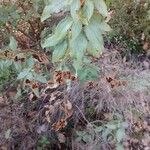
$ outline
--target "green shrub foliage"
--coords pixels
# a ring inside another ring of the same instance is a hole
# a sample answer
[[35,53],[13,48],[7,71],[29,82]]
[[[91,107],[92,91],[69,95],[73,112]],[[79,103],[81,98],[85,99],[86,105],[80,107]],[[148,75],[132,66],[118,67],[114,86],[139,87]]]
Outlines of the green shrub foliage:
[[[1,16],[0,23],[1,27],[5,28],[10,31],[10,24],[12,29],[10,33],[9,31],[10,41],[9,48],[13,51],[17,50],[17,43],[13,37],[12,37],[15,30],[17,30],[19,22],[28,22],[33,30],[32,34],[24,28],[23,33],[29,32],[28,37],[36,43],[40,43],[39,47],[43,50],[50,51],[52,54],[52,62],[55,66],[55,70],[67,70],[75,73],[80,79],[82,81],[93,79],[96,79],[98,76],[98,69],[91,61],[90,57],[99,57],[102,53],[104,49],[104,45],[103,36],[104,33],[111,30],[110,26],[105,22],[108,13],[106,4],[104,0],[44,0],[46,1],[39,0],[35,0],[31,1],[27,0],[24,0],[24,2],[17,1],[12,4],[8,3],[4,3],[0,4],[0,10]],[[64,14],[61,21],[59,21],[55,28],[50,22],[51,18],[57,14]],[[34,25],[40,24],[38,29],[34,31]],[[29,70],[26,68],[22,68],[21,76],[25,70]],[[52,32],[49,31],[53,28]],[[22,29],[18,30],[22,32]],[[21,79],[20,76],[19,74],[19,79]],[[38,21],[41,20],[41,22]]]
[[53,51],[52,58],[52,63],[59,63],[59,69],[66,69],[66,61],[71,60],[72,69],[80,79],[88,79],[95,78],[97,75],[98,68],[92,65],[90,59],[86,55],[92,55],[90,56],[98,57],[101,55],[104,48],[104,44],[102,35],[107,31],[111,31],[109,25],[105,22],[104,18],[107,17],[108,12],[107,11],[107,6],[103,0],[72,0],[68,1],[68,0],[55,0],[48,3],[45,3],[45,7],[41,17],[41,21],[48,19],[53,13],[57,13],[61,10],[65,12],[69,12],[64,19],[59,22],[53,33],[49,35],[41,42],[42,48],[49,48]]

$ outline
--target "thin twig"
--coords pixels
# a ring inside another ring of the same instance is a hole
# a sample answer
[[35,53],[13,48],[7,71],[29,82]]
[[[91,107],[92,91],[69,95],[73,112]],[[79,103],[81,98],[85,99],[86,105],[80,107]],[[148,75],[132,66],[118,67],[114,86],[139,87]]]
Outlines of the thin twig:
[[79,110],[79,111],[82,116],[87,123],[88,124],[90,124],[90,122],[88,121],[83,113],[77,105],[74,106]]

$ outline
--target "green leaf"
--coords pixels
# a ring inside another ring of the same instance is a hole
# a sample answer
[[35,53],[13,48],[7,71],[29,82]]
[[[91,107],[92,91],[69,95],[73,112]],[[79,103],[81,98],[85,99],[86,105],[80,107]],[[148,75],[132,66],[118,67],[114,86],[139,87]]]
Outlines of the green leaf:
[[83,137],[86,133],[85,131],[76,131],[77,136]]
[[83,136],[82,140],[87,143],[91,141],[92,139],[91,135],[87,134]]
[[117,142],[120,143],[123,139],[124,137],[125,139],[126,134],[125,133],[125,129],[123,128],[121,128],[117,130],[116,135]]
[[116,150],[124,150],[124,146],[120,144],[117,143],[116,146]]
[[9,67],[13,64],[13,60],[5,60],[5,67]]
[[86,0],[83,8],[83,14],[87,19],[89,21],[93,14],[94,10],[94,5],[93,1],[90,0]]
[[10,49],[15,51],[16,49],[17,51],[17,44],[18,46],[16,39],[12,36],[11,35],[10,40],[9,47]]
[[22,66],[21,63],[17,62],[14,62],[15,69],[19,72],[22,70]]
[[102,33],[111,31],[112,30],[110,26],[104,21],[102,22],[101,22],[99,26],[101,31],[102,31]]
[[34,79],[42,83],[47,83],[47,81],[45,77],[39,74],[34,74]]
[[89,40],[88,49],[87,48],[88,53],[96,57],[99,57],[101,55],[104,48],[104,43],[101,30],[100,29],[98,25],[99,23],[99,19],[98,21],[96,20],[94,19],[96,18],[92,18],[88,26],[85,27],[85,32],[88,39]]
[[118,127],[117,126],[116,124],[109,124],[109,123],[105,126],[108,128],[114,130]]
[[17,78],[18,79],[22,79],[26,77],[29,73],[29,69],[25,69],[21,72],[20,72]]
[[123,128],[127,128],[129,126],[127,122],[122,122],[121,125]]
[[31,69],[34,67],[35,62],[33,58],[34,57],[29,57],[29,59],[27,59],[26,64],[27,62],[27,67]]
[[74,59],[73,62],[73,66],[76,72],[76,76],[78,74],[78,70],[81,70],[83,66],[83,62],[76,59]]
[[87,50],[88,54],[89,54],[97,58],[99,58],[102,54],[104,48],[103,44],[99,46],[102,46],[99,48],[95,47],[95,45],[93,45],[90,41],[88,44]]
[[71,4],[70,12],[74,22],[78,22],[79,21],[79,17],[78,12],[80,8],[81,3],[80,5],[80,0],[73,0]]
[[62,10],[67,6],[67,0],[51,0],[49,4],[46,5],[44,9],[42,14],[41,19],[42,22],[47,19],[51,16],[51,14],[60,12]]
[[79,75],[80,82],[83,82],[91,80],[96,80],[97,79],[99,75],[99,71],[98,67],[94,66],[95,65],[90,65],[86,64],[86,66],[84,66],[79,70],[77,72],[78,77]]
[[80,33],[76,39],[72,39],[70,43],[71,53],[71,55],[72,57],[77,59],[78,60],[82,60],[87,47],[87,43],[88,43],[86,38],[84,34],[82,33]]
[[84,17],[83,10],[81,10],[79,11],[79,15],[80,21],[81,21],[83,25],[88,25],[89,22],[87,17],[85,15]]
[[101,132],[103,129],[103,127],[101,126],[98,127],[98,126],[94,129],[96,133],[97,132]]
[[105,140],[107,140],[108,136],[111,134],[112,130],[108,128],[106,128],[102,133],[102,138]]
[[67,43],[68,42],[64,41],[63,42],[55,46],[52,56],[52,62],[57,62],[61,60],[65,55],[67,48]]
[[63,39],[67,34],[67,32],[71,26],[73,22],[71,18],[69,17],[64,18],[59,24],[58,24],[54,33],[55,34],[50,35],[49,37],[45,39],[45,41],[41,44],[43,48],[50,47],[57,45],[62,39],[63,41]]
[[39,98],[40,96],[39,89],[37,88],[33,89],[32,88],[33,93]]
[[74,39],[81,33],[82,29],[82,23],[79,21],[75,23],[73,23],[71,31],[72,35],[72,39]]
[[102,16],[107,17],[108,13],[106,4],[104,0],[94,0],[95,7],[99,12]]

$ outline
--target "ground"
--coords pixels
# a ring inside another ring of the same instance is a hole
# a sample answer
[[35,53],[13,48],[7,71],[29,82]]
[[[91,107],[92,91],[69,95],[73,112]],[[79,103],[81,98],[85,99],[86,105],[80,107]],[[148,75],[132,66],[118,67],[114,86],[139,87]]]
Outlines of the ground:
[[[124,57],[113,47],[109,46],[105,51],[100,59],[95,59],[92,61],[100,67],[100,76],[98,80],[85,83],[81,85],[75,81],[68,92],[66,85],[60,85],[52,89],[48,89],[45,96],[39,99],[28,96],[24,96],[23,99],[19,100],[14,99],[16,93],[16,89],[12,87],[6,87],[8,90],[1,94],[0,99],[0,145],[2,150],[12,149],[16,150],[19,149],[23,150],[38,149],[80,149],[78,150],[87,149],[96,149],[100,148],[105,150],[110,149],[115,149],[115,140],[105,140],[101,134],[97,132],[93,133],[93,124],[97,126],[101,126],[111,122],[116,114],[120,114],[122,122],[127,122],[128,126],[125,130],[126,135],[122,140],[122,144],[126,150],[130,149],[137,150],[150,150],[150,134],[150,95],[149,91],[150,87],[150,72],[149,67],[150,61],[146,56],[144,61],[131,58],[128,60]],[[85,140],[84,136],[78,140],[76,131],[84,131],[86,135],[90,136],[90,141]],[[52,118],[45,115],[51,113],[52,113],[53,108],[55,110]],[[63,103],[67,108],[67,112],[60,108]],[[60,123],[59,121],[65,116],[68,115],[67,119]],[[95,122],[103,122],[99,124]],[[107,43],[105,47],[108,47]],[[93,136],[96,138],[91,138]]]

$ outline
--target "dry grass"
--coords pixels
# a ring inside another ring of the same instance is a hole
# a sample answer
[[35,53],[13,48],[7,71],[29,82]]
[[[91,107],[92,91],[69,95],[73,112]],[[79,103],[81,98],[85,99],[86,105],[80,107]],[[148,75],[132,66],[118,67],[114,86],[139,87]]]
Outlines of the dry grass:
[[[113,51],[104,53],[101,59],[99,59],[96,63],[100,65],[101,75],[98,81],[94,82],[90,88],[87,82],[83,85],[74,85],[70,91],[70,100],[73,104],[75,109],[76,109],[74,115],[76,123],[77,120],[85,125],[84,131],[89,132],[86,125],[88,125],[94,122],[100,121],[101,122],[105,121],[113,114],[119,114],[123,117],[122,119],[126,122],[128,122],[129,127],[127,133],[128,137],[127,139],[131,142],[126,142],[128,146],[126,149],[143,147],[143,143],[140,140],[145,141],[145,137],[150,130],[149,125],[149,119],[150,113],[150,91],[149,93],[150,85],[150,69],[144,69],[144,62],[138,62],[140,65],[137,66],[137,61],[126,62],[125,59],[122,59],[119,53],[115,50]],[[109,150],[115,149],[108,141],[104,141],[100,135],[98,135],[91,141],[86,144],[80,141],[76,141],[74,138],[72,142],[73,144],[72,149],[77,150],[87,149],[90,150],[94,149],[94,150],[98,147],[104,150]],[[142,138],[138,141],[135,137],[133,140],[131,134],[135,131],[133,126],[136,124],[140,124],[142,129],[136,134],[140,134],[140,131],[143,132]],[[124,87],[123,85],[112,88],[110,83],[107,81],[106,77],[110,77],[117,81],[127,81],[127,83]],[[147,145],[144,147],[149,148],[150,141],[147,139]],[[91,127],[90,132],[93,132],[93,129]],[[79,127],[78,126],[75,127],[78,131]],[[146,132],[143,131],[144,128]]]
[[[67,129],[63,130],[64,136],[68,139],[68,143],[72,143],[72,147],[69,149],[80,150],[85,149],[89,150],[92,149],[96,150],[97,146],[105,150],[114,149],[108,141],[104,141],[102,137],[98,134],[94,135],[93,140],[87,144],[80,142],[76,141],[76,139],[69,128],[69,124],[73,125],[74,130],[84,130],[93,133],[93,129],[87,125],[89,125],[96,121],[100,122],[107,121],[111,114],[119,114],[123,116],[123,120],[128,122],[129,124],[127,135],[130,136],[134,130],[133,125],[138,122],[140,124],[144,122],[148,123],[149,119],[145,119],[150,115],[150,91],[149,93],[150,85],[150,69],[143,69],[144,64],[141,61],[138,66],[136,61],[130,61],[126,62],[125,59],[122,59],[119,53],[115,50],[109,51],[104,53],[102,57],[94,63],[99,64],[101,73],[99,79],[91,84],[87,83],[81,84],[77,83],[73,84],[69,91],[66,91],[66,87],[59,87],[55,89],[50,90],[48,94],[52,96],[55,92],[57,95],[59,90],[64,96],[60,97],[59,95],[54,101],[56,104],[64,102],[66,97],[71,102],[73,110],[73,114],[71,118],[67,119],[68,123]],[[4,106],[1,110],[0,114],[1,122],[1,135],[0,137],[1,141],[0,145],[4,145],[5,148],[7,142],[7,148],[12,148],[12,149],[16,146],[17,148],[26,149],[26,147],[31,148],[36,148],[37,146],[38,140],[41,135],[47,135],[51,139],[58,132],[54,133],[51,129],[51,124],[47,123],[45,119],[45,110],[44,106],[49,104],[49,98],[31,101],[27,98],[22,102],[15,104],[17,102],[12,102],[8,100],[8,105]],[[106,77],[111,77],[115,82],[120,81],[127,81],[127,84],[118,86],[118,85],[112,88],[111,83],[107,81]],[[56,106],[54,115],[51,119],[55,122],[57,122],[63,113],[57,106]],[[5,139],[7,129],[11,129],[10,138]],[[60,149],[61,145],[58,140],[53,146],[58,146]],[[146,126],[146,134],[148,130]],[[22,139],[26,138],[26,140]],[[70,146],[70,144],[66,144]]]
[[[125,62],[125,60],[123,60],[118,52],[114,50],[115,51],[104,53],[101,59],[100,59],[95,63],[99,64],[101,73],[100,77],[98,81],[94,82],[92,87],[89,87],[87,83],[83,85],[74,85],[70,91],[70,97],[71,102],[76,104],[76,105],[80,106],[81,110],[83,110],[87,107],[86,102],[90,103],[89,105],[93,106],[97,112],[99,112],[105,109],[110,112],[115,111],[115,112],[119,111],[124,113],[133,107],[138,111],[138,110],[143,113],[148,114],[150,111],[150,91],[149,93],[150,85],[150,71],[148,68],[147,70],[143,69],[143,64],[141,61],[141,66],[136,66],[137,62],[132,61],[128,62]],[[122,85],[118,86],[117,84],[112,88],[110,83],[106,80],[106,77],[110,77],[114,79],[114,81],[126,81],[127,83],[126,85]]]

